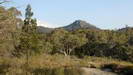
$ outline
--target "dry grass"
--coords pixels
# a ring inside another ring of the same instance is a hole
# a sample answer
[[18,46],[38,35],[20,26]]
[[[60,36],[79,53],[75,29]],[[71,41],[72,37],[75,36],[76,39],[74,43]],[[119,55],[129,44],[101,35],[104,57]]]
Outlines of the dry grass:
[[66,57],[62,55],[38,55],[40,56],[35,56],[31,57],[30,61],[28,62],[30,62],[29,66],[33,68],[55,68],[64,67],[68,67],[75,66],[79,64],[79,61],[75,61],[74,59],[70,59],[72,58],[68,56],[69,57]]
[[97,68],[101,68],[103,65],[108,64],[114,64],[124,66],[132,66],[133,68],[133,63],[124,61],[119,61],[121,60],[114,59],[103,57],[84,57],[86,58],[82,59],[82,62],[85,62],[85,65],[93,65]]
[[66,57],[62,55],[50,55],[44,54],[42,55],[33,56],[28,59],[30,59],[29,61],[29,65],[26,64],[26,62],[27,62],[25,57],[19,58],[0,58],[0,74],[4,74],[5,73],[9,75],[25,75],[25,73],[30,72],[30,73],[34,71],[40,69],[38,70],[51,69],[58,68],[79,67],[84,67],[99,68],[106,67],[104,66],[112,64],[117,66],[113,69],[119,70],[124,69],[124,70],[128,68],[128,69],[132,69],[133,67],[133,63],[122,61],[112,59],[108,58],[92,57],[86,57],[83,59],[79,59],[75,57],[69,57],[71,56]]

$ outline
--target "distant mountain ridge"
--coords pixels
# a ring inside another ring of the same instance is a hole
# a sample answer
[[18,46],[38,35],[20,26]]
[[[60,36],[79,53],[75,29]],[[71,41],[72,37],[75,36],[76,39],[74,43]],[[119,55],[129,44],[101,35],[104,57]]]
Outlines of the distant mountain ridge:
[[126,32],[128,30],[133,30],[133,27],[127,27],[117,30],[121,32]]
[[[91,24],[86,22],[86,21],[81,20],[77,20],[72,23],[68,25],[63,27],[58,27],[61,28],[62,28],[66,30],[71,31],[79,29],[93,29],[98,30],[100,29],[95,26]],[[38,31],[42,33],[47,33],[51,32],[55,29],[59,29],[57,28],[49,28],[41,26],[38,26]]]
[[95,30],[100,29],[91,24],[86,22],[87,21],[77,20],[71,24],[67,26],[61,27],[67,30],[68,30],[72,31],[70,30],[83,29],[97,29]]

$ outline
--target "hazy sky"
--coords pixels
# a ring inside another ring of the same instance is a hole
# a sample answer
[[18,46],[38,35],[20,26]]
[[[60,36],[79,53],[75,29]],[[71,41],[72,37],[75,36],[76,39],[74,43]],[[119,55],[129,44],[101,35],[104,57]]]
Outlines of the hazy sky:
[[39,24],[49,27],[57,27],[67,25],[76,20],[84,20],[88,22],[89,23],[93,24],[98,27],[105,29],[117,29],[123,27],[125,27],[126,24],[133,27],[133,0],[11,0],[14,1],[5,5],[8,6],[15,6],[19,9],[24,13],[25,8],[28,3],[30,3],[33,9],[34,15],[34,17],[38,19]]

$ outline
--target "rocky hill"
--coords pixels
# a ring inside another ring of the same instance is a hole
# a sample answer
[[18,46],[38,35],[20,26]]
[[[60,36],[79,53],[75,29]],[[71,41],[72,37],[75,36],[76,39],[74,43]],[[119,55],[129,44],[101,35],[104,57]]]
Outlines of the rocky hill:
[[[81,20],[77,20],[72,23],[68,25],[63,27],[59,27],[59,28],[63,28],[69,31],[71,31],[79,29],[93,29],[98,30],[100,29],[95,26],[91,24],[86,22],[86,21]],[[41,26],[38,26],[38,31],[42,33],[47,33],[51,32],[55,29],[59,29],[57,28],[49,28]]]

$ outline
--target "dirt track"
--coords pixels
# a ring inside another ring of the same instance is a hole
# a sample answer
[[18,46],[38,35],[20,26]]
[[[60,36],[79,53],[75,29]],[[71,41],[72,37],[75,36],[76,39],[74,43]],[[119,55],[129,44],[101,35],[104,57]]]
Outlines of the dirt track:
[[82,72],[82,75],[119,75],[111,72],[109,72],[103,71],[99,69],[89,68],[81,68]]

